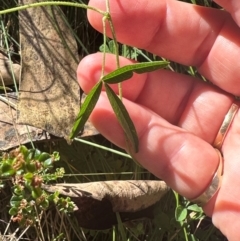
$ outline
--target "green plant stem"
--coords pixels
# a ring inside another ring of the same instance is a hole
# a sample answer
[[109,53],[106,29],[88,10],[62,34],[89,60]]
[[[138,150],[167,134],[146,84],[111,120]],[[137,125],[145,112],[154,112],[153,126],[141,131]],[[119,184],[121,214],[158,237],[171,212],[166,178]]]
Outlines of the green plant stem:
[[[73,174],[64,174],[64,177],[70,177],[85,176],[99,176],[114,175],[133,175],[136,173],[132,172],[106,172],[102,173],[103,172],[99,173],[89,173]],[[148,174],[148,172],[138,172],[138,174]],[[138,180],[137,178],[134,179]]]
[[103,29],[103,48],[104,46],[103,53],[102,66],[101,73],[101,77],[100,77],[102,80],[102,76],[103,77],[105,73],[104,74],[106,59],[106,44],[107,40],[106,35],[106,19],[107,19],[105,15],[102,19]]
[[117,154],[131,159],[133,158],[129,155],[125,153],[118,151],[115,150],[107,147],[96,144],[79,138],[74,138],[75,141],[81,142],[85,144],[87,144],[101,149]]
[[112,36],[114,43],[115,47],[116,59],[117,68],[121,67],[120,66],[119,55],[118,44],[116,36],[114,27],[110,13],[110,7],[109,0],[106,0],[106,11],[107,9],[106,16],[107,20],[108,18],[110,28],[111,30]]
[[[185,238],[186,241],[188,241],[188,236],[187,231],[184,225],[183,229]],[[182,225],[183,225],[183,224],[182,223]]]
[[[112,35],[113,40],[114,42],[115,48],[116,62],[117,68],[121,68],[120,67],[119,52],[117,39],[116,36],[114,27],[110,13],[110,7],[109,0],[106,0],[106,5],[107,13],[106,17],[108,20]],[[122,92],[122,83],[118,83],[119,98],[122,100],[123,93]]]
[[11,8],[4,10],[0,11],[0,15],[9,13],[19,11],[24,10],[28,8],[37,7],[48,6],[52,6],[56,5],[60,6],[69,6],[81,8],[92,10],[97,12],[103,15],[106,15],[106,12],[100,10],[94,7],[89,6],[85,4],[74,3],[70,2],[58,1],[47,1],[45,2],[41,2],[28,4],[12,8]]
[[175,198],[176,203],[176,207],[180,206],[179,205],[179,196],[177,192],[173,191]]
[[[180,223],[180,225],[183,229],[184,234],[185,238],[186,241],[188,241],[188,237],[187,233],[186,228],[183,221],[178,222]],[[173,191],[174,193],[175,198],[176,202],[176,208],[180,205],[179,202],[179,194],[177,192]]]

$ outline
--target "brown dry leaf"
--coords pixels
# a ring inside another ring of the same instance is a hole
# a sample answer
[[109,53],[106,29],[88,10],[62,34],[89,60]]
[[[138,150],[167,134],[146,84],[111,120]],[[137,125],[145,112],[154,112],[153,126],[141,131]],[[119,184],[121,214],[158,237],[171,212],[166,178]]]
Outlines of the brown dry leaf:
[[[44,131],[41,130],[34,127],[22,125],[19,125],[15,123],[16,119],[16,110],[7,103],[0,101],[0,151],[6,151],[17,146],[19,146],[19,144],[24,144],[29,142],[30,140],[35,141],[45,140],[50,139],[50,138],[49,134]],[[13,105],[15,105],[17,101],[17,98],[16,93],[9,93],[6,95],[0,95],[2,97],[3,97]]]
[[150,206],[160,200],[163,195],[168,191],[168,187],[165,182],[161,181],[129,180],[130,181],[120,180],[118,181],[105,181],[101,182],[79,183],[78,184],[72,183],[71,184],[67,183],[51,185],[44,185],[44,189],[51,192],[59,191],[63,195],[71,197],[78,197],[80,198],[85,197],[101,201],[101,200],[106,199],[110,200],[112,204],[112,208],[114,212],[134,212]]
[[[59,137],[68,137],[80,106],[80,99],[84,100],[84,94],[80,97],[78,84],[76,80],[77,57],[77,46],[71,32],[62,19],[62,13],[60,9],[56,7],[47,7],[45,8],[34,8],[19,12],[22,66],[20,89],[18,108],[18,120],[16,125],[16,110],[0,100],[0,150],[7,150],[30,141],[52,139],[49,133]],[[9,59],[0,53],[0,74],[3,79],[5,85],[13,84]],[[82,137],[94,135],[98,133],[91,123],[87,122],[83,131],[78,135]],[[17,94],[12,93],[1,96],[16,104],[17,99]],[[20,65],[12,64],[12,67],[17,83],[19,79]],[[36,1],[21,0],[19,4],[28,4]]]
[[65,184],[43,185],[43,189],[51,193],[58,191],[61,195],[70,197],[75,202],[76,206],[75,215],[81,227],[92,229],[106,229],[117,223],[116,216],[116,212],[119,212],[123,222],[126,221],[138,218],[147,217],[151,216],[155,204],[159,202],[162,197],[169,189],[165,182],[161,181],[141,181],[132,180],[128,181],[115,181],[95,182],[75,184],[75,183],[70,184],[64,183]]
[[[18,123],[30,125],[44,130],[56,136],[68,138],[80,105],[80,91],[79,86],[76,80],[77,58],[77,47],[76,42],[69,28],[62,19],[63,15],[61,8],[54,6],[31,8],[19,12],[20,37],[22,64],[19,101],[18,108]],[[19,0],[19,4],[28,4],[42,1],[30,0]]]
[[[17,93],[9,93],[0,95],[0,151],[6,151],[16,147],[20,144],[25,144],[31,141],[33,142],[40,141],[48,141],[56,139],[47,132],[38,128],[26,125],[16,124],[16,110],[14,107],[17,102]],[[92,124],[88,121],[85,126],[83,132],[79,133],[79,137],[91,136],[99,134]],[[81,101],[84,101],[85,96],[83,93]],[[5,103],[2,98],[3,98],[7,101]]]

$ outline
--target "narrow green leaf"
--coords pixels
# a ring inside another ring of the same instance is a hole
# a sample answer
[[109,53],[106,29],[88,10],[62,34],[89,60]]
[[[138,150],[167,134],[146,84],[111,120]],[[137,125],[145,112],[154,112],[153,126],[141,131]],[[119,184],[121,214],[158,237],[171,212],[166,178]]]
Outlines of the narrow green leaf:
[[170,63],[166,61],[156,61],[152,62],[146,62],[133,64],[124,66],[115,70],[101,78],[106,83],[112,84],[114,83],[118,83],[128,79],[132,77],[134,72],[139,74],[154,71],[163,68],[168,67],[166,66]]
[[0,86],[0,90],[7,90],[12,91],[12,89],[8,87]]
[[119,98],[110,87],[108,84],[105,84],[105,87],[108,98],[113,109],[116,115],[118,120],[124,131],[127,138],[130,142],[133,147],[135,152],[138,152],[138,138],[136,130],[134,125],[125,107],[122,102]]
[[101,92],[102,86],[102,81],[100,81],[94,86],[87,96],[81,108],[73,127],[70,135],[70,139],[72,139],[83,129],[85,124],[88,119],[98,100]]

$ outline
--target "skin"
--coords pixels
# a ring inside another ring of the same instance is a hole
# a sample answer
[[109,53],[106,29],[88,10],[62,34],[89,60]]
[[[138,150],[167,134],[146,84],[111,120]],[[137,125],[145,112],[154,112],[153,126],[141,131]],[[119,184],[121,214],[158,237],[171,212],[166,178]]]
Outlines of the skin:
[[[212,85],[201,82],[191,77],[165,70],[161,70],[146,74],[135,75],[123,84],[124,103],[136,127],[140,141],[139,152],[133,155],[143,166],[158,177],[166,181],[168,185],[182,195],[190,199],[199,196],[207,187],[219,165],[219,158],[216,151],[212,145],[224,118],[234,100],[233,95],[240,95],[240,28],[240,0],[218,0],[217,3],[226,9],[225,11],[201,7],[173,0],[162,0],[158,1],[144,0],[139,1],[119,0],[110,0],[111,14],[117,35],[117,39],[123,43],[141,48],[171,60],[187,65],[196,66],[199,72],[212,82]],[[206,214],[212,217],[212,221],[230,241],[240,240],[240,202],[240,180],[239,176],[240,164],[240,112],[238,111],[226,136],[221,150],[224,157],[224,173],[220,189],[204,207]],[[122,148],[126,148],[126,143],[122,130],[117,121],[103,90],[99,101],[90,118],[95,127],[107,138]],[[78,82],[87,94],[99,79],[101,71],[102,53],[97,53],[88,56],[81,61],[77,70]],[[88,17],[90,22],[97,30],[102,31],[101,15],[89,10]],[[106,65],[106,73],[116,69],[115,56],[107,54]],[[105,0],[90,0],[89,5],[105,10]],[[132,62],[128,59],[120,58],[121,67]],[[116,84],[113,89],[117,91]],[[107,33],[111,35],[108,28]]]

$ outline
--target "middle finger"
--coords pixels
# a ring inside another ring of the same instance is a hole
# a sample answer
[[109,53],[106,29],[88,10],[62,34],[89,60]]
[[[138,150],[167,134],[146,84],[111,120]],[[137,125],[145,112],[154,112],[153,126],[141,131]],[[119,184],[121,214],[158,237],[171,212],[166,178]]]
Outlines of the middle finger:
[[[137,6],[135,1],[121,0],[117,1],[110,1],[111,10],[111,14],[118,41],[133,46],[145,49],[150,52],[185,65],[190,65],[198,67],[199,72],[215,84],[226,91],[236,95],[240,95],[240,89],[235,86],[239,86],[240,74],[240,62],[238,61],[240,53],[240,29],[227,12],[209,8],[202,7],[191,4],[184,3],[180,1],[172,0],[150,1],[146,0],[138,1]],[[88,14],[90,22],[97,30],[102,31],[102,22],[99,14],[90,11]],[[105,6],[105,0],[92,0],[88,4],[103,9]],[[108,28],[108,35],[112,36]]]

